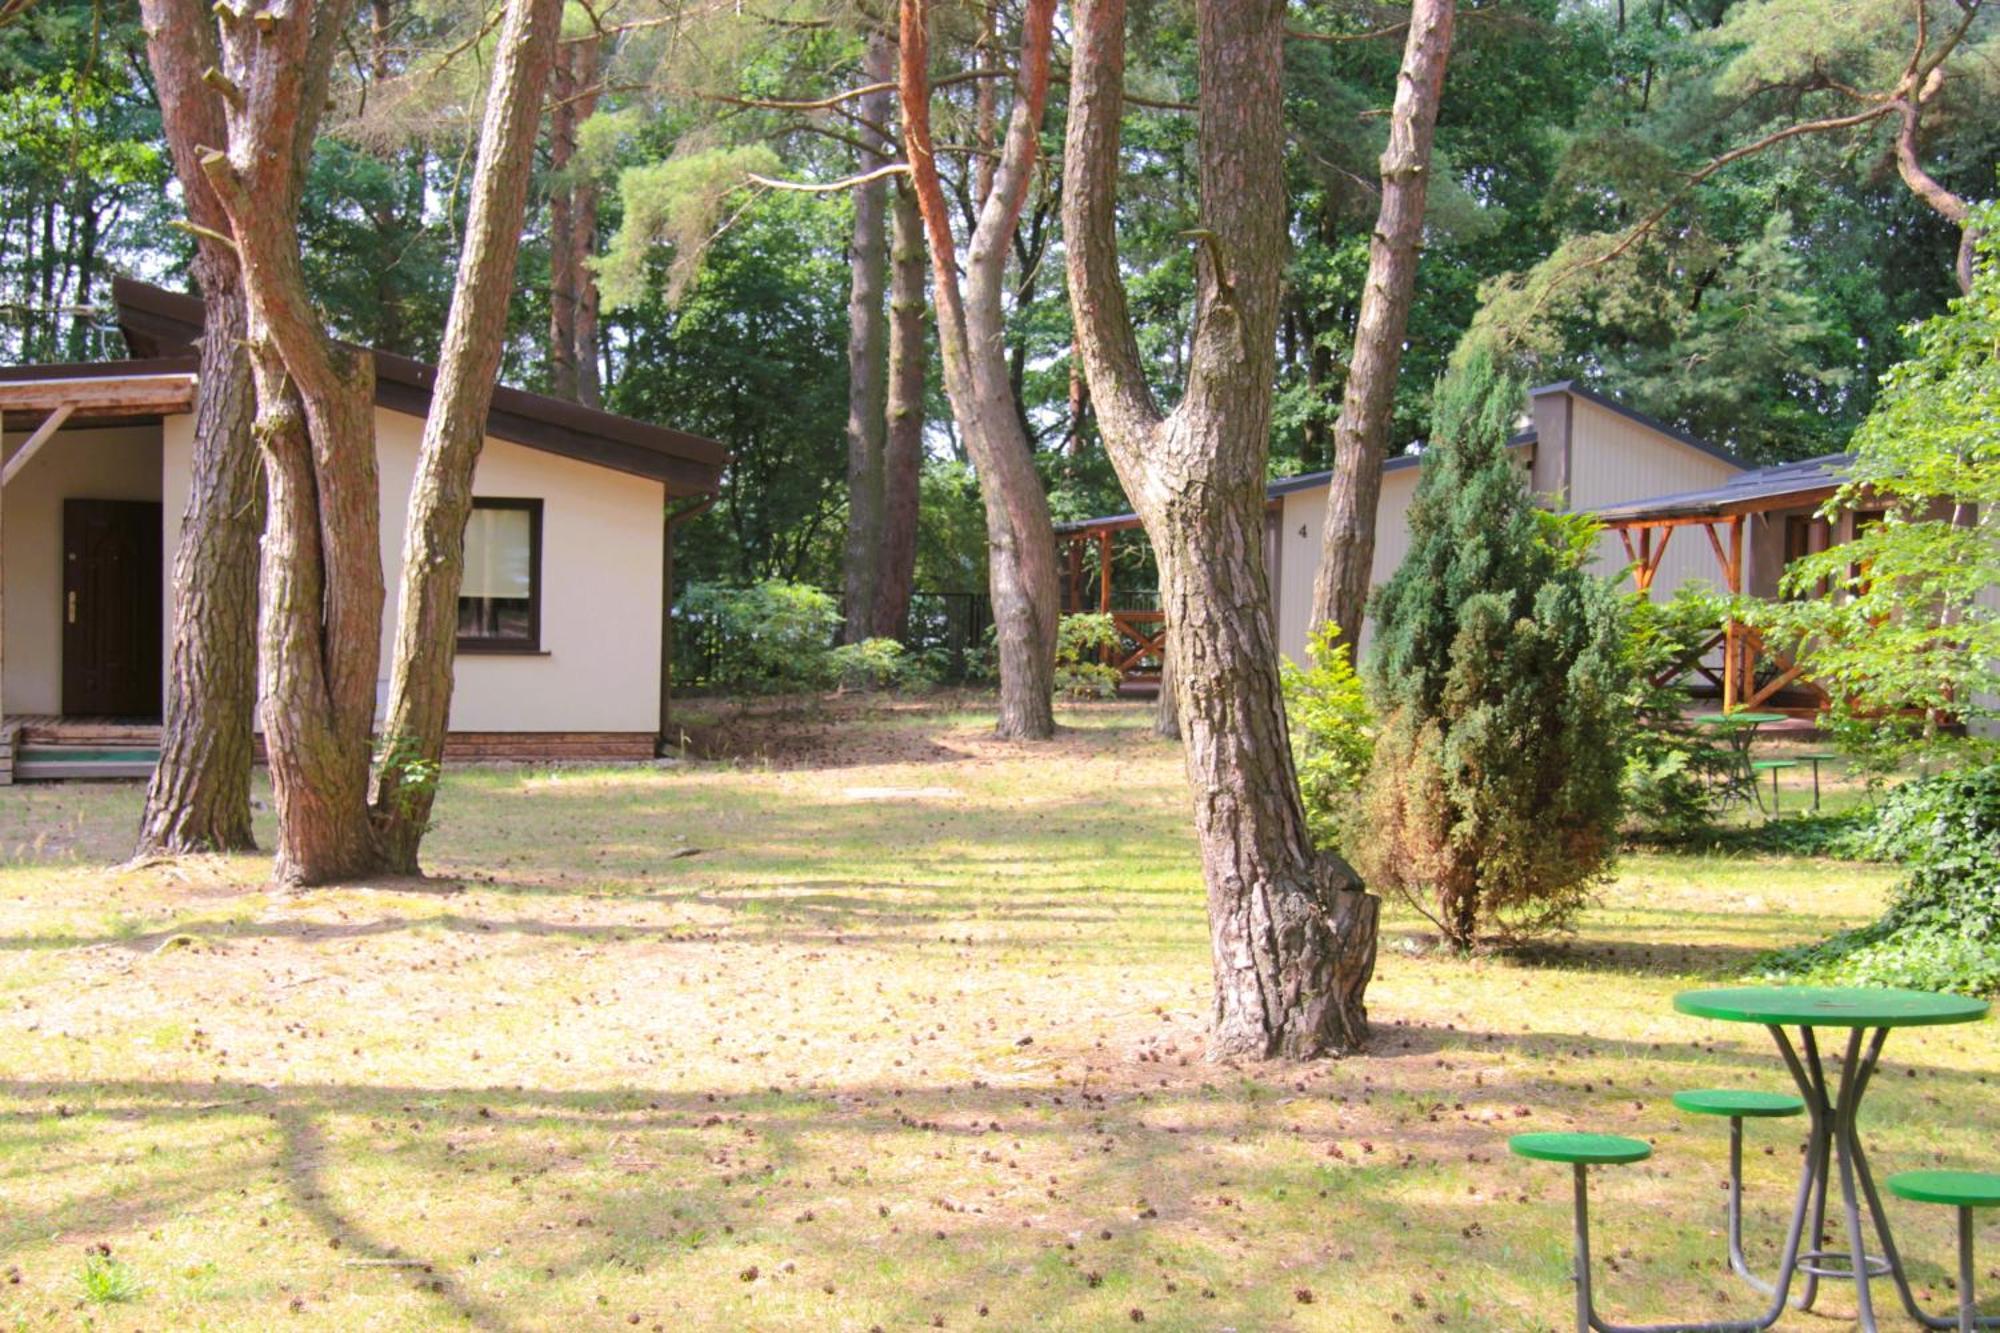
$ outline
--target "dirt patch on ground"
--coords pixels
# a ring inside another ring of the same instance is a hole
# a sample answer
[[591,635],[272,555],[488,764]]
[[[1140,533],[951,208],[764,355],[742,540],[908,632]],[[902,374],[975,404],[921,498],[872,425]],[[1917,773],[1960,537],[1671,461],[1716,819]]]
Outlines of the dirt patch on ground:
[[687,701],[672,726],[681,753],[689,758],[740,763],[782,770],[960,762],[969,759],[1006,759],[1048,755],[1059,758],[1078,749],[1094,753],[1102,746],[1101,720],[1133,712],[1134,705],[1123,703],[1065,705],[1056,742],[1025,746],[993,736],[989,697],[974,691],[943,691],[913,698],[838,693],[745,700],[701,699]]

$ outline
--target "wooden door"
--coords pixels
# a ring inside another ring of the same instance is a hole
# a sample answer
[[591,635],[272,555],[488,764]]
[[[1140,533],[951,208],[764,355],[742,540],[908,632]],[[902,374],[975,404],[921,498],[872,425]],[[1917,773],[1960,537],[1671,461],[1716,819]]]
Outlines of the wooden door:
[[151,719],[161,716],[162,628],[162,508],[160,503],[69,499],[63,503],[62,702],[64,715]]

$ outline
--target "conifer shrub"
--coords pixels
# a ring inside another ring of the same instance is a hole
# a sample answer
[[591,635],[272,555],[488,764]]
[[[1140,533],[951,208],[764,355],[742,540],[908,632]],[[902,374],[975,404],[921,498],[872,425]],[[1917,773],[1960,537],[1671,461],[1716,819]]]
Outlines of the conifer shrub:
[[1382,720],[1364,796],[1366,841],[1356,850],[1372,883],[1402,892],[1460,950],[1483,938],[1508,940],[1565,926],[1606,872],[1615,851],[1629,713],[1624,600],[1609,581],[1588,571],[1587,548],[1565,522],[1550,522],[1539,512],[1508,446],[1522,391],[1487,358],[1475,356],[1439,388],[1433,436],[1410,509],[1411,550],[1371,606],[1377,635],[1363,671],[1371,702]]

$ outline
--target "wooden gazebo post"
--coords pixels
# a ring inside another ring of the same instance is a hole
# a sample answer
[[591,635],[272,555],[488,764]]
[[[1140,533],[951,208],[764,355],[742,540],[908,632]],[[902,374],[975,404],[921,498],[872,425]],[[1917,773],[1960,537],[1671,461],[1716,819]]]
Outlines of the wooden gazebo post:
[[[1732,614],[1725,624],[1725,666],[1722,711],[1727,714],[1735,709],[1743,694],[1750,664],[1746,661],[1747,644],[1742,625]],[[1742,595],[1743,534],[1744,520],[1740,514],[1730,518],[1728,552],[1722,561],[1726,587],[1732,595]]]
[[[1108,615],[1111,611],[1112,593],[1112,565],[1111,561],[1113,534],[1108,527],[1100,531],[1099,542],[1100,575],[1099,582],[1099,613]],[[1113,646],[1107,643],[1101,649],[1101,659],[1106,666],[1113,662]]]

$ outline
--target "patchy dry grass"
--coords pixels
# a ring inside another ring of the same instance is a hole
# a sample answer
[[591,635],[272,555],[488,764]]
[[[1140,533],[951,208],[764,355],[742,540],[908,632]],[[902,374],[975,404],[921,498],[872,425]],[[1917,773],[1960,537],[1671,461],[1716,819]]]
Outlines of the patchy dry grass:
[[[1177,759],[1132,708],[1075,711],[1061,741],[1037,748],[992,742],[976,713],[916,710],[833,726],[846,740],[799,753],[774,740],[768,765],[454,773],[442,798],[430,880],[277,895],[255,857],[116,873],[140,796],[134,787],[13,788],[0,805],[0,1327],[653,1329],[1110,1328],[1139,1318],[1162,1328],[1557,1329],[1569,1318],[1567,1175],[1505,1154],[1509,1131],[1576,1125],[1643,1134],[1660,1152],[1600,1182],[1606,1304],[1625,1318],[1724,1314],[1757,1304],[1720,1267],[1724,1128],[1685,1121],[1665,1101],[1676,1086],[1783,1084],[1763,1034],[1675,1016],[1675,989],[1739,972],[1759,951],[1872,916],[1890,877],[1881,869],[1805,861],[1635,856],[1577,937],[1530,958],[1460,960],[1427,953],[1413,917],[1392,912],[1371,1000],[1381,1037],[1369,1057],[1307,1066],[1213,1066],[1202,1059],[1207,947]],[[1898,1034],[1866,1115],[1879,1167],[1995,1164],[2000,1125],[2000,1032],[1991,1026]],[[1796,1151],[1789,1127],[1752,1129],[1751,1199],[1759,1245],[1771,1250]],[[1924,1282],[1945,1299],[1946,1219],[1904,1204],[1899,1215]],[[1986,1227],[1984,1269],[2000,1261],[2000,1228]]]

